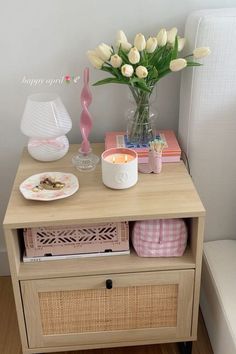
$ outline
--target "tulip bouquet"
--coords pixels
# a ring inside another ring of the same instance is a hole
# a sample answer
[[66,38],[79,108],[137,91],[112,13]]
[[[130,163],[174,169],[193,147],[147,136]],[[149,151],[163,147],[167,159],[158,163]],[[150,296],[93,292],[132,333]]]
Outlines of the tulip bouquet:
[[129,43],[124,31],[119,31],[117,35],[115,47],[102,43],[94,50],[88,51],[87,55],[92,65],[96,68],[109,73],[111,77],[106,78],[95,83],[94,86],[111,83],[123,84],[127,85],[130,89],[136,104],[131,126],[128,133],[129,142],[145,144],[154,139],[152,122],[150,122],[149,99],[155,85],[161,78],[172,72],[178,72],[186,67],[195,66],[200,66],[201,64],[193,60],[204,57],[211,53],[208,47],[195,48],[193,53],[179,58],[179,54],[182,50],[185,44],[185,38],[180,38],[177,34],[177,28],[172,28],[171,30],[161,29],[156,37],[150,37],[146,40],[143,34],[140,33],[136,35],[133,44]]

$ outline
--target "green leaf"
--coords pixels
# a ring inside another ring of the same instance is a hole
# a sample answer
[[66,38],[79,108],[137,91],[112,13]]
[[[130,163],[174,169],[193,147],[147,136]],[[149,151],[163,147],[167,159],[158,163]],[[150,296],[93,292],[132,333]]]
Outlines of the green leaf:
[[116,76],[113,71],[113,68],[112,67],[108,67],[103,65],[101,69],[102,71],[109,72],[111,75]]
[[149,92],[150,94],[151,90],[147,85],[146,82],[142,79],[138,79],[138,81],[135,81],[134,86],[142,90],[142,91]]
[[97,86],[105,84],[114,83],[131,85],[143,91],[147,92],[151,92],[151,89],[148,87],[143,79],[139,79],[139,78],[134,77],[130,79],[123,78],[123,80],[115,78],[107,78],[99,81],[93,84],[93,86]]
[[187,61],[187,66],[201,66],[204,64],[199,64],[201,63]]
[[120,69],[116,68],[112,68],[113,70],[114,75],[118,78],[122,79],[123,78],[123,74],[122,76]]
[[172,72],[171,71],[168,67],[168,69],[166,69],[163,71],[159,73],[158,80],[165,76],[166,75]]
[[142,80],[137,77],[132,77],[130,80],[131,83],[135,83],[141,81],[139,80]]
[[157,79],[158,75],[158,71],[155,66],[151,66],[147,67],[148,70],[148,74],[147,81],[152,81],[153,79]]
[[171,54],[171,60],[173,60],[177,58],[178,56],[178,38],[176,34],[174,47]]
[[118,51],[118,55],[122,58],[123,64],[125,64],[129,63],[128,56],[126,52],[120,47],[122,46],[120,46]]
[[144,50],[140,52],[140,63],[139,61],[138,65],[142,65],[146,67],[148,64],[148,58],[146,54],[146,51]]
[[168,74],[172,72],[171,71],[168,67],[168,69],[166,69],[159,73],[159,74],[156,80],[153,81],[153,84],[155,84],[162,78]]
[[156,49],[152,55],[149,60],[149,64],[157,66],[157,64],[160,60],[162,57],[162,56],[166,49],[166,46],[162,46],[164,47],[160,47]]
[[124,78],[123,80],[115,78],[108,78],[101,80],[96,82],[96,83],[93,84],[93,86],[97,86],[105,84],[113,83],[124,84],[129,84],[129,82]]
[[161,60],[158,64],[158,65],[157,69],[159,73],[169,68],[169,66],[171,59],[172,53],[170,49],[168,49],[168,50]]

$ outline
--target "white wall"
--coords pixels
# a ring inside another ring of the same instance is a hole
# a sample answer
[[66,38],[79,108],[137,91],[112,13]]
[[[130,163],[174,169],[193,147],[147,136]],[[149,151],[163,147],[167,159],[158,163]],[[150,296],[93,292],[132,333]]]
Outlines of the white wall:
[[[0,17],[0,117],[1,121],[0,130],[0,161],[1,165],[0,174],[0,219],[3,219],[11,187],[21,151],[27,140],[21,133],[19,128],[21,117],[26,99],[29,94],[45,91],[55,91],[60,95],[68,110],[73,120],[73,128],[68,136],[71,143],[80,143],[80,137],[78,126],[80,111],[80,98],[81,82],[74,84],[49,85],[44,81],[43,85],[31,86],[22,82],[23,78],[27,79],[38,78],[46,79],[59,78],[66,74],[81,75],[83,68],[89,65],[85,54],[88,49],[92,49],[101,42],[112,44],[117,30],[123,29],[131,40],[137,32],[142,32],[147,36],[156,34],[159,28],[178,26],[179,32],[183,34],[186,17],[192,11],[205,8],[232,7],[236,4],[234,0],[184,0],[180,1],[162,0],[120,0],[115,2],[104,0],[1,0]],[[125,128],[124,110],[127,106],[127,96],[125,88],[118,85],[93,87],[93,103],[91,109],[94,120],[94,127],[91,136],[91,141],[103,141],[105,130],[116,130]],[[177,131],[178,121],[179,91],[179,74],[173,74],[159,83],[157,100],[155,104],[159,113],[158,128],[172,128]],[[0,231],[0,274],[7,274],[7,266],[2,228]],[[91,68],[91,83],[103,77],[103,73]]]

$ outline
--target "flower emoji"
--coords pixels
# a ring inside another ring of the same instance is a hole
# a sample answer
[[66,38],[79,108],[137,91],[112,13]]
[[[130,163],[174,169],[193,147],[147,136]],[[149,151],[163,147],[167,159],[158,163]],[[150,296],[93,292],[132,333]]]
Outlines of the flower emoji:
[[73,78],[73,82],[76,83],[79,81],[80,77],[81,76],[76,76],[74,77]]
[[70,83],[71,79],[71,76],[70,75],[66,75],[65,77],[65,81],[68,83]]

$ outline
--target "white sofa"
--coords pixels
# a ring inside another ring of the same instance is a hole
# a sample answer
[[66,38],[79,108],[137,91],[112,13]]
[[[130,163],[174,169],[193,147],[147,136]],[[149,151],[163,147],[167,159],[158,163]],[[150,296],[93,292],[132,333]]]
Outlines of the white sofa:
[[201,308],[208,331],[214,354],[236,354],[236,348],[236,193],[236,63],[236,9],[219,9],[217,10],[203,10],[192,13],[187,20],[185,33],[188,40],[187,53],[196,47],[207,46],[211,48],[212,54],[203,60],[202,68],[187,69],[182,73],[180,103],[179,134],[179,141],[188,158],[192,177],[207,211],[203,264],[201,296]]
[[215,354],[236,354],[236,274],[236,240],[216,240],[218,241],[204,243],[204,254],[202,278],[201,301],[201,306],[211,342]]

